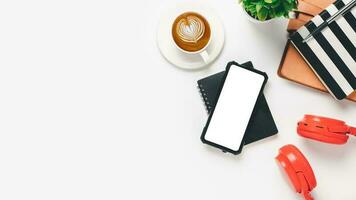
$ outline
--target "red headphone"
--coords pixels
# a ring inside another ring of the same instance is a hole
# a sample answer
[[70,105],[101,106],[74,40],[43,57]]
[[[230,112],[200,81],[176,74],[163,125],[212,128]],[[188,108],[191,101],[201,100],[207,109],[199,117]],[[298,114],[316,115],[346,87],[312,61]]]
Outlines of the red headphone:
[[300,152],[298,148],[293,145],[289,144],[280,148],[279,153],[276,159],[284,169],[292,183],[297,193],[302,194],[306,200],[313,200],[313,198],[309,193],[315,188],[317,184],[315,176],[313,171],[309,163],[302,153]]
[[300,136],[319,141],[334,144],[342,144],[346,143],[349,137],[348,134],[355,135],[356,137],[356,128],[347,125],[344,121],[323,117],[311,115],[305,115],[302,121],[298,121],[297,132]]

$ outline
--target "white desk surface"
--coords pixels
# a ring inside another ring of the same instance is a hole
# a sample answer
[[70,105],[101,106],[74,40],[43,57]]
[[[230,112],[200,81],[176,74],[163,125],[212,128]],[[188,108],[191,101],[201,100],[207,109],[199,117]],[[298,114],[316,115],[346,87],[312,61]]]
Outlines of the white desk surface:
[[[188,72],[172,67],[159,53],[156,45],[155,32],[160,13],[180,1],[153,0],[149,1],[79,0],[45,1],[38,0],[30,1],[20,0],[16,1],[4,1],[0,3],[0,199],[6,200],[91,199],[229,199],[271,199],[275,200],[300,199],[288,185],[274,160],[280,146],[290,143],[297,145],[309,159],[316,173],[318,185],[313,193],[317,200],[354,200],[356,196],[356,138],[350,138],[349,143],[343,146],[334,146],[306,140],[296,135],[296,122],[306,113],[310,113],[340,118],[356,126],[356,104],[347,101],[337,102],[326,94],[291,83],[278,77],[276,73],[286,41],[286,19],[266,25],[251,24],[244,16],[236,0],[204,0],[205,4],[214,8],[224,23],[226,31],[226,45],[219,59],[204,71]],[[256,68],[267,72],[270,79],[264,92],[279,129],[279,135],[245,147],[242,156],[233,156],[203,145],[199,138],[207,117],[204,107],[196,87],[196,80],[224,69],[226,63],[232,60],[240,62],[252,60]]]

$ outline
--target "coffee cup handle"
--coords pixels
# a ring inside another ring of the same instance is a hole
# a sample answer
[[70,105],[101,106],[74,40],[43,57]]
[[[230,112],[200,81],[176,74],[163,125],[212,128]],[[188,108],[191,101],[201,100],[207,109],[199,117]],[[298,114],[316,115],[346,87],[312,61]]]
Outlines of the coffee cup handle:
[[210,57],[209,56],[209,55],[206,50],[204,52],[203,50],[200,54],[200,55],[206,64],[208,62]]

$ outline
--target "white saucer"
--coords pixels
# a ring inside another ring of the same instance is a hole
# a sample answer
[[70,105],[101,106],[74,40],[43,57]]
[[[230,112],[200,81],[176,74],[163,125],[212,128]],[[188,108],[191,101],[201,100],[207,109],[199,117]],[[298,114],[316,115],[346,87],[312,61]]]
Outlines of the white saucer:
[[[219,55],[223,48],[224,44],[224,29],[223,25],[217,15],[209,8],[202,4],[186,3],[177,6],[167,11],[166,14],[163,14],[159,23],[157,33],[157,43],[161,53],[170,63],[180,68],[193,70],[201,68],[207,66],[213,62]],[[212,34],[211,42],[206,49],[209,55],[209,60],[205,63],[199,54],[193,55],[186,54],[177,49],[174,43],[171,33],[171,27],[176,17],[183,13],[188,11],[193,11],[202,14],[208,21],[210,25]]]

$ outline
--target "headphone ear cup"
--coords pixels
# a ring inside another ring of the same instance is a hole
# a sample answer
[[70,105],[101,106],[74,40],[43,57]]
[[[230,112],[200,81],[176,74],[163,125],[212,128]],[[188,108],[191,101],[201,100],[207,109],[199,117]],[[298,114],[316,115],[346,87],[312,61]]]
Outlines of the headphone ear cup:
[[277,160],[282,166],[285,170],[294,187],[295,187],[296,192],[306,195],[315,188],[317,184],[315,176],[313,171],[308,161],[305,157],[299,150],[298,148],[293,145],[286,145],[280,148],[278,156],[276,158]]
[[303,137],[315,140],[322,142],[333,144],[345,144],[348,140],[348,135],[329,132],[326,128],[320,127],[310,126],[310,125],[303,122],[299,122],[298,124],[297,131],[298,134]]
[[286,157],[286,156],[281,153],[276,157],[276,159],[281,166],[285,171],[296,192],[299,193],[301,193],[301,187],[302,187],[296,172],[289,160]]
[[[299,163],[297,168],[298,172],[302,172],[303,178],[307,183],[309,192],[310,191],[312,190],[317,186],[317,182],[312,168],[310,164],[306,158],[299,149],[297,149],[294,145],[293,147],[295,148],[294,152],[298,159]],[[306,189],[304,188],[303,187],[303,183],[301,183],[302,187],[302,189]]]

